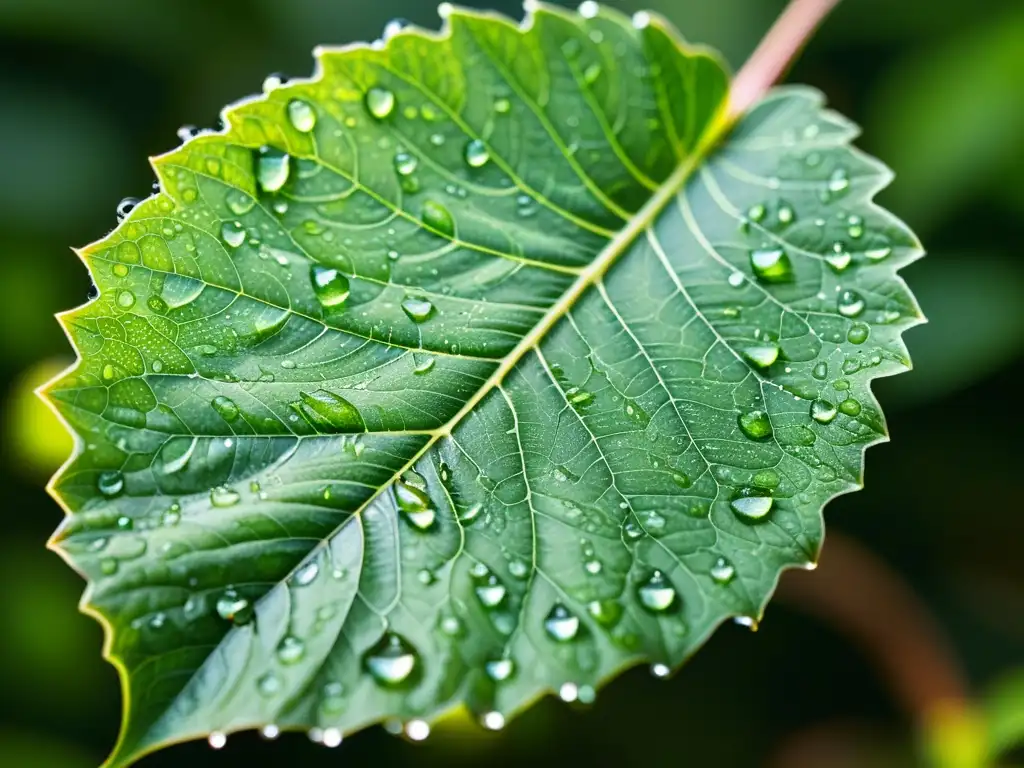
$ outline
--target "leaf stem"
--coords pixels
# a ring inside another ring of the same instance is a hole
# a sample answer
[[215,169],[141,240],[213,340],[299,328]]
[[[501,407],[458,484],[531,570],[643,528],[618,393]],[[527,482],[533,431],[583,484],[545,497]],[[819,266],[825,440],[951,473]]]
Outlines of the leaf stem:
[[728,115],[730,119],[736,118],[757,102],[781,76],[791,63],[829,12],[838,4],[839,0],[792,0],[779,17],[737,75],[731,88]]

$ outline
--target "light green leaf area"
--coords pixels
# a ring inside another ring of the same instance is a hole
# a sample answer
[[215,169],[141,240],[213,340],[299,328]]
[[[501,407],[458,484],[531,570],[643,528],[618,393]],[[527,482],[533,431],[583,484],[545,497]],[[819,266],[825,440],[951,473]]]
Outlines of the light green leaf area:
[[896,270],[922,253],[910,231],[869,201],[891,173],[848,145],[856,130],[809,89],[778,89],[733,127],[723,117],[729,78],[714,55],[686,47],[659,18],[626,17],[585,4],[586,17],[541,6],[519,27],[497,16],[453,10],[441,35],[407,30],[376,46],[318,50],[318,73],[227,109],[225,131],[200,135],[154,162],[162,190],[135,208],[111,235],[82,253],[99,289],[98,299],[62,317],[82,360],[48,394],[81,440],[53,487],[70,512],[54,544],[90,581],[83,605],[109,626],[107,655],[122,671],[127,700],[124,731],[110,764],[121,765],[170,742],[253,728],[302,729],[328,744],[375,721],[412,722],[417,737],[436,716],[462,703],[493,729],[546,692],[586,700],[618,671],[643,662],[665,675],[695,651],[722,620],[757,621],[783,567],[813,564],[822,540],[821,505],[861,483],[863,449],[885,436],[869,381],[908,367],[900,332],[922,320]]

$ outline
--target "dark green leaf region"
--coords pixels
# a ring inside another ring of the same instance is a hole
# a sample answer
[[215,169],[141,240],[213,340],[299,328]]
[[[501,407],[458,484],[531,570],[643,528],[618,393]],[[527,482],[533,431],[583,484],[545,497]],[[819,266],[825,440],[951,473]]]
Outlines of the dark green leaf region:
[[519,26],[499,16],[442,7],[444,31],[394,30],[378,45],[318,49],[316,73],[227,108],[222,132],[203,132],[154,161],[160,192],[130,208],[112,234],[81,251],[99,297],[61,318],[81,359],[46,392],[78,439],[76,453],[51,485],[68,514],[52,544],[90,582],[82,605],[107,627],[107,655],[121,673],[126,700],[123,733],[108,764],[119,767],[172,742],[206,737],[216,747],[238,729],[303,730],[329,746],[369,724],[390,719],[420,739],[439,715],[459,705],[494,729],[547,692],[585,700],[622,669],[643,663],[662,676],[679,667],[725,619],[756,623],[783,567],[813,565],[822,541],[822,506],[861,483],[864,448],[886,437],[869,381],[910,366],[900,334],[922,316],[896,270],[922,254],[914,235],[870,200],[892,174],[849,145],[857,130],[807,88],[778,88],[737,122],[725,118],[730,78],[714,53],[689,46],[658,16],[624,16],[585,2],[578,14],[536,5]]

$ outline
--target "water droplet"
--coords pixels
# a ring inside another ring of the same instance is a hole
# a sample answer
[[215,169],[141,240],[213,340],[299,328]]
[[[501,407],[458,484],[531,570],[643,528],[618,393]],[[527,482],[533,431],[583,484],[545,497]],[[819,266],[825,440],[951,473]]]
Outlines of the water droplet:
[[317,299],[324,308],[331,308],[343,304],[350,294],[350,280],[336,269],[325,267],[321,265],[315,264],[310,267],[310,279]]
[[126,197],[116,206],[116,216],[119,222],[124,221],[141,201],[137,198],[131,197]]
[[117,294],[117,298],[116,300],[119,307],[126,310],[132,308],[136,302],[136,298],[133,292],[129,290],[122,290]]
[[415,156],[405,151],[400,151],[394,155],[394,166],[396,171],[399,175],[404,177],[409,176],[414,173],[418,166],[418,158]]
[[226,421],[231,422],[237,420],[240,414],[239,408],[232,400],[225,396],[216,396],[211,404],[215,411]]
[[310,133],[315,127],[317,120],[317,116],[315,111],[311,105],[305,101],[298,99],[292,99],[287,106],[288,118],[294,128],[300,132],[305,133]]
[[490,153],[484,142],[478,139],[473,139],[467,143],[465,150],[465,159],[468,165],[474,168],[479,168],[487,164],[490,159]]
[[715,562],[711,568],[710,573],[711,578],[718,584],[725,585],[731,582],[735,575],[735,568],[725,557],[719,557]]
[[505,587],[493,573],[488,573],[486,576],[482,577],[482,581],[476,585],[475,590],[478,599],[485,608],[494,608],[501,604],[505,598],[507,591]]
[[112,575],[116,573],[119,566],[118,561],[112,558],[105,558],[100,563],[101,572],[105,575]]
[[455,233],[455,226],[454,221],[449,211],[444,205],[432,200],[428,200],[424,202],[421,211],[421,219],[425,224],[444,236],[450,237],[454,237]]
[[392,632],[387,632],[377,645],[370,649],[365,658],[365,666],[377,683],[386,686],[392,686],[399,685],[408,679],[415,669],[417,662],[417,655],[411,645],[398,635]]
[[584,565],[584,567],[587,572],[592,575],[596,575],[600,573],[602,569],[602,563],[598,560],[595,559],[587,561]]
[[772,435],[772,428],[771,421],[767,413],[762,410],[752,410],[739,415],[738,420],[739,427],[746,436],[751,439],[758,440],[764,439]]
[[775,283],[790,281],[793,277],[792,265],[788,256],[782,248],[762,248],[750,252],[750,262],[755,275],[764,282]]
[[260,694],[265,697],[269,698],[279,693],[282,687],[282,681],[276,674],[270,672],[261,676],[257,681],[257,687]]
[[780,224],[785,225],[791,224],[796,219],[794,209],[788,205],[784,204],[778,208],[777,217]]
[[481,719],[482,725],[489,730],[497,731],[502,729],[505,724],[505,718],[500,712],[492,711],[483,715]]
[[827,424],[834,420],[837,414],[837,410],[835,406],[827,401],[823,400],[816,400],[811,403],[810,410],[810,416],[817,422],[823,424]]
[[778,358],[780,351],[780,347],[774,341],[761,344],[753,344],[747,345],[741,348],[742,355],[749,361],[760,368],[767,368],[774,364]]
[[865,257],[871,261],[877,262],[886,259],[891,254],[892,250],[890,247],[881,247],[879,248],[866,250],[864,253]]
[[503,97],[495,100],[494,105],[494,110],[500,114],[507,114],[511,108],[511,103],[509,99]]
[[849,178],[847,172],[844,168],[841,167],[834,170],[829,178],[827,187],[830,193],[841,193],[846,191],[850,184]]
[[508,658],[497,659],[485,663],[485,670],[488,676],[493,680],[497,682],[502,682],[509,679],[515,673],[515,664],[513,660]]
[[393,112],[396,101],[393,92],[384,88],[374,87],[368,91],[365,98],[365,102],[367,109],[373,117],[379,120],[385,119]]
[[256,203],[255,199],[241,191],[232,189],[226,196],[226,202],[227,206],[235,215],[242,216],[252,210]]
[[221,618],[241,625],[246,623],[253,617],[253,611],[248,600],[240,596],[233,588],[228,588],[216,602],[216,611]]
[[861,411],[861,404],[855,398],[848,398],[839,403],[838,410],[846,415],[853,417],[859,415]]
[[257,163],[257,178],[262,191],[269,193],[276,192],[283,188],[290,175],[290,155],[270,147],[262,147],[259,152]]
[[286,636],[279,645],[276,653],[277,657],[282,664],[291,665],[298,663],[305,657],[305,645],[303,641],[293,636]]
[[852,257],[847,251],[827,253],[824,257],[826,262],[835,272],[839,273],[845,270],[852,262]]
[[671,673],[671,669],[667,665],[660,663],[655,663],[650,668],[651,674],[657,678],[666,678]]
[[[291,407],[313,426],[324,431],[335,432],[360,432],[365,430],[365,425],[358,409],[346,399],[335,393],[324,390],[318,390],[312,393],[300,392],[300,401],[290,403]],[[282,367],[294,369],[297,365],[292,361],[283,361]],[[290,367],[284,364],[290,362]]]
[[686,489],[692,486],[692,482],[689,476],[684,473],[676,472],[672,476],[673,481],[678,487]]
[[317,561],[313,560],[300,567],[294,574],[293,581],[295,585],[300,587],[307,586],[315,580],[319,573],[319,565]]
[[430,318],[434,311],[434,306],[430,301],[422,298],[414,297],[408,297],[401,304],[402,309],[407,316],[416,323],[420,323],[424,322]]
[[421,531],[426,531],[434,524],[436,517],[436,512],[432,505],[429,497],[425,492],[424,488],[417,487],[418,484],[410,480],[412,472],[408,474],[394,484],[394,490],[396,503],[406,519],[417,529]]
[[637,593],[643,607],[654,612],[663,612],[669,609],[674,603],[676,599],[676,592],[674,588],[659,570],[655,570],[649,579],[640,586]]
[[733,287],[741,287],[745,281],[745,275],[739,271],[733,271],[727,279],[728,284]]
[[614,600],[596,600],[588,603],[587,608],[588,614],[604,627],[611,627],[618,623],[623,613],[623,608],[621,604]]
[[544,627],[548,635],[555,640],[561,642],[568,642],[575,638],[578,634],[580,622],[579,618],[571,613],[563,604],[556,603],[549,613],[544,622]]
[[868,339],[870,332],[869,326],[863,323],[855,323],[849,328],[847,335],[847,339],[850,343],[858,345],[863,343]]
[[324,729],[319,740],[325,747],[332,748],[338,747],[342,743],[343,737],[342,732],[337,728],[332,727]]
[[101,494],[108,497],[112,497],[116,496],[122,492],[124,488],[124,475],[119,471],[107,471],[102,473],[98,476],[97,483],[97,488]]
[[751,489],[745,489],[745,493],[750,495],[742,495],[732,500],[730,505],[735,514],[745,521],[757,521],[763,519],[773,507],[773,497],[766,495],[752,495],[755,491]]
[[233,506],[240,501],[240,494],[236,491],[226,486],[217,486],[210,490],[210,500],[213,507],[224,508]]
[[824,380],[828,375],[829,368],[827,362],[818,362],[812,370],[812,375],[815,379]]
[[405,725],[405,732],[408,738],[414,741],[422,741],[428,738],[431,730],[429,724],[423,720],[413,720]]
[[208,737],[208,743],[211,748],[217,750],[223,749],[227,742],[227,737],[225,733],[218,731],[212,731]]
[[747,217],[750,221],[759,222],[763,220],[766,214],[766,207],[762,204],[755,204],[748,209],[747,213]]
[[428,373],[434,368],[435,362],[435,358],[431,356],[421,355],[414,353],[413,358],[413,373],[417,375],[423,375]]
[[840,293],[837,303],[837,308],[840,314],[846,317],[855,317],[861,314],[865,308],[865,302],[862,296],[856,292],[851,290],[845,290]]

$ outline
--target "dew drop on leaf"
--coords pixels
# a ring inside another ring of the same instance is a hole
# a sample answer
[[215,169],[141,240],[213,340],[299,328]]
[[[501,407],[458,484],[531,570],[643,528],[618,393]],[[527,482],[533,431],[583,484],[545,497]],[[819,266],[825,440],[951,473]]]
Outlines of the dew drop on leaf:
[[505,599],[507,592],[506,588],[492,572],[479,579],[475,587],[475,593],[481,604],[486,608],[494,608],[500,605]]
[[844,414],[852,417],[860,414],[862,409],[860,402],[853,398],[848,398],[839,403],[838,410]]
[[559,642],[567,642],[573,640],[578,634],[580,622],[579,618],[571,613],[563,604],[556,603],[553,607],[544,621],[544,629],[551,638]]
[[215,411],[226,421],[231,422],[237,420],[240,414],[239,408],[232,400],[225,396],[216,396],[211,404]]
[[741,352],[745,358],[759,368],[767,368],[774,364],[778,358],[780,351],[780,347],[775,342],[768,342],[759,344],[749,344],[741,347]]
[[210,499],[212,506],[220,508],[226,508],[236,505],[240,500],[240,494],[236,491],[226,486],[217,486],[210,490]]
[[388,632],[367,654],[364,662],[367,669],[377,683],[384,686],[398,686],[410,677],[416,667],[418,658],[414,648],[406,641],[396,633]]
[[772,435],[772,427],[770,419],[767,413],[762,410],[752,410],[740,414],[738,417],[738,423],[741,430],[748,438],[756,440],[764,439]]
[[503,658],[486,662],[485,670],[489,678],[497,682],[502,682],[509,679],[514,674],[515,668],[514,660],[507,658]]
[[845,290],[840,293],[837,303],[838,312],[845,317],[853,318],[859,315],[865,310],[865,302],[862,296],[853,290]]
[[637,593],[642,606],[650,611],[658,613],[668,610],[674,603],[676,599],[676,592],[674,588],[660,571],[655,570],[646,582],[639,586]]
[[107,497],[113,497],[118,495],[124,490],[124,479],[123,474],[119,471],[107,471],[102,473],[98,476],[97,483],[97,488],[101,494]]
[[418,159],[413,155],[404,151],[399,151],[394,158],[394,166],[397,173],[401,176],[408,176],[415,172],[418,166]]
[[291,165],[291,159],[289,155],[271,147],[264,147],[259,150],[257,161],[257,178],[261,189],[267,193],[276,192],[283,188],[290,175]]
[[773,505],[773,498],[768,495],[754,495],[754,489],[747,489],[745,493],[732,500],[730,505],[734,513],[742,520],[746,522],[756,522],[766,517]]
[[325,267],[319,264],[315,264],[310,267],[310,279],[317,299],[323,307],[328,308],[337,307],[346,301],[350,293],[350,283],[348,278],[336,269]]
[[810,415],[813,420],[822,424],[827,424],[834,420],[837,414],[837,410],[835,406],[827,401],[818,399],[812,402],[810,408]]
[[735,575],[735,568],[725,557],[719,557],[712,566],[710,571],[710,575],[713,581],[718,584],[725,585],[731,582]]
[[316,560],[312,560],[299,568],[295,573],[293,577],[293,583],[300,587],[307,586],[315,581],[319,573],[319,565]]
[[228,588],[217,601],[215,606],[217,613],[222,619],[239,624],[245,624],[252,618],[253,612],[249,601],[240,595],[232,588]]
[[393,113],[396,102],[394,93],[384,88],[378,87],[373,87],[367,93],[365,99],[366,108],[373,117],[379,120],[383,120]]
[[847,339],[850,343],[858,345],[863,343],[868,339],[870,332],[869,326],[863,323],[855,323],[849,328],[847,335]]
[[465,151],[465,160],[470,167],[479,168],[487,164],[490,159],[490,153],[483,141],[474,138],[467,143]]
[[446,207],[440,203],[432,200],[428,200],[424,202],[421,211],[421,219],[426,225],[442,235],[449,237],[454,237],[455,231],[454,221],[450,213]]
[[750,263],[755,275],[763,282],[774,283],[786,282],[793,279],[793,272],[792,265],[788,256],[782,248],[762,248],[750,252]]
[[125,197],[117,206],[116,211],[116,215],[119,222],[124,221],[141,201],[137,198],[133,197]]
[[401,307],[404,312],[413,322],[422,323],[429,319],[434,311],[434,307],[432,303],[426,299],[415,297],[409,297],[402,301]]
[[278,659],[282,664],[291,665],[298,663],[305,657],[305,645],[303,641],[290,635],[283,638],[278,647],[276,653]]
[[300,99],[293,99],[288,103],[287,108],[288,117],[289,121],[296,130],[303,133],[310,133],[315,127],[317,120],[316,112],[309,103]]

